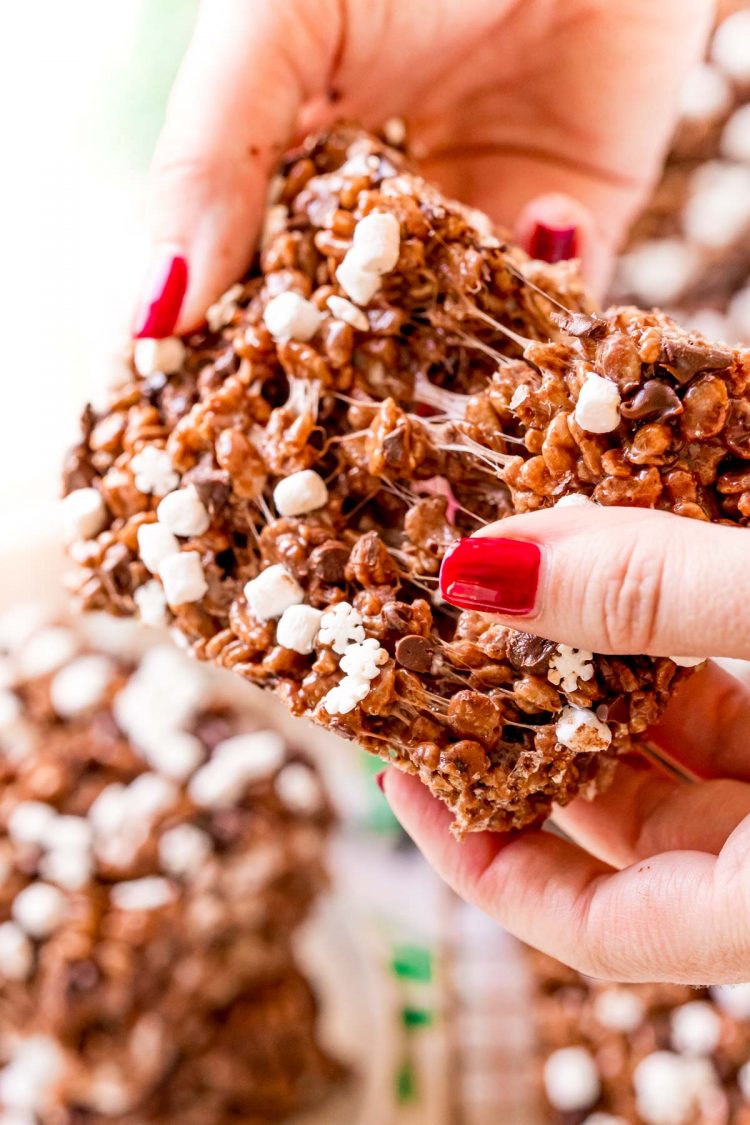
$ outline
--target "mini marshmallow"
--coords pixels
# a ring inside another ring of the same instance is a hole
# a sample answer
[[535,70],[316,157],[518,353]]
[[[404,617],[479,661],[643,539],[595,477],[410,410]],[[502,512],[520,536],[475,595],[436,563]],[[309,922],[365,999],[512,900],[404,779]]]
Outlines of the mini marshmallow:
[[633,1073],[637,1110],[647,1125],[680,1125],[692,1119],[692,1114],[699,1110],[701,1096],[715,1086],[715,1075],[707,1060],[687,1058],[669,1051],[657,1051],[644,1057],[636,1066]]
[[721,23],[714,34],[711,50],[712,61],[730,78],[740,82],[750,81],[750,10],[741,10],[732,14]]
[[127,802],[127,817],[138,822],[153,821],[174,807],[179,797],[178,789],[171,781],[151,771],[137,776],[127,788],[125,794]]
[[60,508],[64,534],[67,541],[78,539],[91,540],[103,529],[107,522],[107,509],[99,492],[93,486],[74,490],[61,501]]
[[63,922],[67,913],[67,902],[63,893],[56,887],[44,882],[36,882],[30,884],[15,897],[11,907],[12,918],[29,937],[39,940],[49,937]]
[[322,706],[328,714],[333,715],[350,713],[366,696],[370,690],[370,681],[349,676],[345,676],[340,682],[331,689],[322,700]]
[[584,431],[597,434],[608,433],[616,429],[620,422],[620,412],[621,398],[616,383],[590,372],[581,388],[575,410],[575,421]]
[[7,827],[8,835],[15,843],[41,847],[46,846],[51,826],[57,817],[56,811],[51,805],[37,801],[23,801],[16,805],[11,811],[8,817]]
[[49,1091],[59,1079],[63,1069],[63,1057],[59,1044],[49,1036],[35,1035],[17,1043],[13,1057],[0,1073],[0,1100],[4,1109],[10,1116],[10,1125],[30,1125],[37,1120],[35,1111],[45,1112]]
[[213,851],[213,843],[211,837],[204,831],[192,824],[184,823],[171,828],[161,836],[158,846],[159,859],[162,867],[169,875],[181,878],[196,872]]
[[593,678],[594,673],[593,662],[593,653],[586,650],[577,649],[567,645],[559,644],[556,653],[550,658],[548,674],[548,679],[553,685],[561,687],[564,692],[572,692],[578,690],[579,680],[585,682]]
[[683,656],[674,656],[669,657],[678,667],[689,668],[696,667],[701,664],[703,664],[709,658],[705,657]]
[[94,871],[94,863],[89,852],[75,849],[67,850],[60,849],[51,851],[41,859],[39,866],[39,871],[43,878],[67,891],[75,892],[83,888],[90,880]]
[[244,288],[239,282],[232,286],[212,305],[207,309],[206,318],[209,329],[213,332],[217,332],[230,323],[237,308],[237,302],[242,296]]
[[322,794],[320,786],[313,772],[306,766],[300,763],[291,763],[282,769],[275,779],[274,787],[279,797],[286,806],[295,812],[303,814],[311,814],[319,811],[322,805]]
[[579,493],[569,493],[557,500],[554,506],[556,508],[581,507],[597,507],[596,502],[586,495]]
[[134,475],[134,482],[136,489],[142,493],[163,496],[177,488],[180,479],[179,475],[174,469],[171,457],[167,450],[152,446],[145,446],[131,459],[131,469]]
[[322,611],[304,604],[289,606],[282,615],[277,625],[276,636],[277,643],[283,647],[303,655],[308,655],[313,652],[321,621],[323,615]]
[[366,332],[369,328],[369,322],[365,313],[350,301],[337,295],[332,295],[326,301],[327,306],[333,316],[359,330]]
[[111,889],[110,900],[113,906],[124,911],[147,911],[161,908],[174,901],[176,894],[174,886],[167,880],[158,876],[147,876],[139,879],[114,884]]
[[204,746],[197,737],[186,731],[166,731],[143,751],[150,765],[159,772],[176,780],[183,780],[191,775],[201,763],[205,755]]
[[681,1005],[671,1013],[671,1039],[673,1048],[682,1054],[693,1055],[705,1055],[713,1053],[718,1046],[721,1036],[721,1018],[708,1002],[696,1000]]
[[336,270],[336,279],[343,290],[356,305],[365,306],[371,301],[381,284],[379,275],[364,268],[353,250],[349,250]]
[[22,648],[17,658],[18,669],[22,678],[33,678],[43,676],[55,671],[74,656],[78,648],[78,642],[73,632],[63,627],[48,627],[34,634]]
[[399,257],[401,236],[399,221],[393,213],[373,211],[356,224],[353,236],[353,250],[358,264],[362,269],[380,274],[388,273],[395,268]]
[[33,946],[26,935],[15,922],[7,921],[0,925],[0,975],[6,979],[16,981],[26,981],[32,972],[34,956]]
[[721,135],[721,153],[727,159],[745,163],[750,162],[750,102],[735,110],[727,122]]
[[735,985],[721,985],[711,987],[710,992],[712,998],[723,1011],[733,1018],[740,1020],[750,1020],[750,983],[742,983]]
[[611,744],[612,734],[606,723],[599,719],[593,711],[573,706],[568,706],[563,708],[555,728],[557,742],[577,753],[603,751]]
[[146,377],[159,373],[168,375],[177,372],[181,367],[184,361],[186,353],[185,346],[179,338],[173,336],[160,339],[148,338],[142,338],[135,342],[133,359],[135,368],[139,375]]
[[153,574],[158,574],[160,566],[165,559],[178,553],[180,549],[178,541],[174,534],[163,524],[159,522],[142,524],[138,529],[137,536],[139,554],[146,568]]
[[136,589],[133,595],[140,620],[145,625],[157,628],[166,626],[167,620],[167,603],[163,588],[157,580],[151,580]]
[[304,591],[282,564],[274,564],[264,570],[255,578],[245,584],[244,593],[250,611],[257,620],[266,621],[279,617],[291,606],[304,602]]
[[732,99],[731,88],[724,75],[714,66],[708,63],[700,63],[689,72],[682,86],[679,106],[681,117],[687,121],[709,121],[722,116],[729,109]]
[[116,670],[109,658],[99,654],[88,654],[77,658],[65,666],[56,673],[50,684],[50,700],[55,711],[61,718],[70,718],[101,705]]
[[362,616],[349,602],[338,602],[330,609],[325,611],[321,619],[318,639],[322,644],[330,645],[335,653],[343,655],[350,644],[364,642],[366,633],[364,629]]
[[360,680],[371,680],[377,677],[383,664],[388,661],[388,653],[375,638],[370,637],[360,643],[352,644],[347,647],[340,663],[341,670],[352,678]]
[[543,1077],[545,1090],[548,1100],[554,1108],[564,1113],[572,1113],[584,1110],[593,1104],[599,1096],[601,1087],[598,1073],[594,1059],[588,1050],[579,1046],[574,1046],[556,1050],[545,1060]]
[[383,126],[383,134],[388,144],[394,146],[398,147],[402,145],[406,138],[406,122],[401,118],[397,117],[393,117],[386,120]]
[[208,589],[200,554],[195,551],[187,551],[165,558],[161,565],[160,576],[163,584],[166,601],[170,608],[175,608],[181,605],[198,601],[204,596]]
[[648,305],[668,305],[678,300],[695,278],[699,267],[699,257],[693,248],[677,238],[649,240],[623,255],[618,266],[618,287],[626,292],[631,292]]
[[622,988],[613,987],[605,990],[597,995],[594,1004],[594,1016],[601,1025],[609,1029],[626,1033],[634,1031],[643,1023],[646,1013],[644,1004],[640,997],[635,993]]
[[20,699],[11,691],[2,688],[0,691],[0,731],[11,729],[18,721],[21,717],[22,713],[22,707]]
[[183,537],[202,535],[210,525],[210,517],[194,486],[188,485],[187,487],[170,492],[161,501],[157,509],[157,516],[160,523],[175,535]]
[[85,850],[91,847],[92,839],[92,828],[87,817],[64,814],[56,816],[50,819],[43,833],[44,846],[48,848],[54,848],[66,850]]
[[247,786],[267,778],[282,765],[285,754],[285,744],[280,735],[272,731],[262,731],[235,736],[218,744],[211,759],[190,779],[189,794],[196,803],[205,807],[223,807],[233,804],[240,797]]
[[296,472],[281,480],[274,489],[273,498],[277,510],[281,516],[298,516],[322,508],[328,501],[328,489],[322,477],[314,470],[309,469]]
[[711,250],[727,250],[746,235],[750,226],[750,168],[741,165],[716,163],[713,168],[701,169],[705,174],[692,182],[693,190],[685,205],[683,213],[683,227],[686,235],[695,242]]
[[277,342],[286,342],[290,340],[307,341],[313,337],[319,328],[322,316],[317,306],[296,292],[289,290],[271,298],[265,308],[263,316],[264,322],[270,333]]

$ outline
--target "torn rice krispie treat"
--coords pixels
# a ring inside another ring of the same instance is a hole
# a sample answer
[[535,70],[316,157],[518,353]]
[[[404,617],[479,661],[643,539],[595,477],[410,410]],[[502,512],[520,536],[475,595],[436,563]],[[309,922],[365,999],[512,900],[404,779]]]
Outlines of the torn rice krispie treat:
[[[294,933],[327,883],[324,852],[333,816],[315,766],[273,730],[261,729],[251,704],[238,706],[214,674],[171,645],[154,646],[138,659],[111,629],[129,625],[105,619],[108,644],[100,627],[85,631],[60,622],[33,624],[8,645],[6,619],[0,621],[0,1057],[0,1106],[48,1125],[133,1112],[189,1052],[220,1037],[228,1071],[233,1065],[220,1029],[226,1021],[252,1021],[252,995],[260,988],[298,989],[292,945]],[[302,1032],[282,1025],[273,992],[261,992],[261,1012],[269,1005],[269,1027],[258,1034],[305,1039],[311,1059],[319,1057],[311,1018]],[[306,1102],[293,1096],[291,1078],[281,1076],[276,1094],[289,1113]],[[80,1104],[82,1116],[54,1114],[42,1094],[60,1090],[61,1105]],[[315,1062],[310,1077],[313,1087],[325,1070]]]
[[66,462],[64,508],[78,570],[72,581],[81,605],[171,624],[197,654],[278,692],[289,706],[419,777],[454,811],[456,832],[517,827],[544,819],[552,804],[607,783],[616,759],[656,719],[681,675],[679,658],[601,657],[505,628],[443,603],[437,591],[440,565],[453,540],[511,512],[585,501],[659,508],[695,518],[747,524],[750,517],[750,362],[747,355],[683,332],[667,318],[626,308],[595,316],[570,262],[547,267],[497,239],[484,217],[445,199],[411,171],[404,156],[354,128],[340,127],[288,155],[277,183],[260,254],[249,275],[209,311],[207,327],[185,339],[137,341],[131,375],[103,412],[85,411],[82,440]]
[[747,1125],[750,1120],[750,985],[722,986],[709,989],[667,984],[616,985],[590,979],[537,952],[528,950],[533,982],[539,1080],[545,1106],[543,1120],[553,1125]]

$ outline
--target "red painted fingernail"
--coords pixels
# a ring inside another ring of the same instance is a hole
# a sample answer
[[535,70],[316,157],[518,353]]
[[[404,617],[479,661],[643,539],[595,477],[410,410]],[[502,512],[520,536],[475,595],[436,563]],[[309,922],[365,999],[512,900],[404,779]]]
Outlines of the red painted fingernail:
[[374,775],[374,779],[382,793],[385,793],[384,783],[387,770],[383,769]]
[[529,253],[534,258],[551,263],[569,259],[577,256],[578,248],[578,231],[575,226],[561,227],[550,226],[541,222],[537,222],[531,234],[529,245]]
[[172,334],[176,326],[187,288],[188,278],[188,267],[186,258],[172,249],[162,248],[156,254],[145,284],[143,298],[135,318],[133,333],[134,338],[163,338]]
[[502,538],[477,537],[459,540],[447,551],[442,564],[440,578],[441,593],[445,600],[460,608],[509,615],[526,615],[534,611],[539,580],[541,556],[540,546],[532,542]]

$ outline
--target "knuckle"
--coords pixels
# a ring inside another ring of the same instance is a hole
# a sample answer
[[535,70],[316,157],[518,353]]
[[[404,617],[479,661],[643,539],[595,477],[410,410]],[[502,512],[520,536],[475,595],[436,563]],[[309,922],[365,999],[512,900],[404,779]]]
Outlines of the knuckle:
[[665,567],[663,558],[639,538],[622,550],[604,581],[601,606],[603,635],[609,652],[616,653],[641,652],[647,653],[653,650],[658,638],[663,606]]

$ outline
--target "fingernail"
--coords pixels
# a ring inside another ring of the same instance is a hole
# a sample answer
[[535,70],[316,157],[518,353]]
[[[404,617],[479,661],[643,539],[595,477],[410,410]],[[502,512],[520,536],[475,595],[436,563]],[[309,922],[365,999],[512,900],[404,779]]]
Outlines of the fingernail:
[[382,793],[386,793],[385,792],[384,784],[387,771],[385,769],[380,771],[374,775],[374,779],[379,788]]
[[540,546],[532,542],[501,538],[480,537],[458,540],[445,554],[440,573],[440,589],[445,600],[461,608],[507,615],[527,615],[534,611],[539,580],[541,556]]
[[136,315],[133,330],[133,338],[163,338],[171,335],[175,329],[187,288],[188,278],[188,267],[186,258],[172,248],[162,247],[156,253],[147,277],[140,306]]
[[575,226],[555,227],[538,221],[532,231],[529,244],[529,252],[532,257],[549,263],[553,263],[572,258],[577,256],[578,246],[578,231]]

